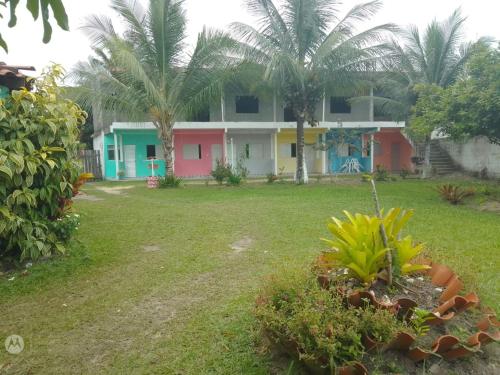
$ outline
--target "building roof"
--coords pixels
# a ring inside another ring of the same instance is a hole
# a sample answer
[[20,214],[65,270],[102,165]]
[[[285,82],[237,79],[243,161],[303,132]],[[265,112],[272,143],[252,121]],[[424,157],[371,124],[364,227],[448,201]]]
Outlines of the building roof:
[[32,66],[24,66],[8,65],[4,62],[0,62],[0,85],[6,86],[10,90],[18,89],[24,86],[26,86],[27,80],[30,77],[19,71],[22,70],[35,71],[35,68]]

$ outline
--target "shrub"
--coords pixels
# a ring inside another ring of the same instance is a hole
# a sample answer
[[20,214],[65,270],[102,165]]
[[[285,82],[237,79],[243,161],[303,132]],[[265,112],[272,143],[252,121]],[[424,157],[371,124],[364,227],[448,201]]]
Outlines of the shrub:
[[74,184],[79,177],[77,159],[79,127],[85,120],[85,113],[75,103],[63,98],[62,92],[55,82],[63,76],[63,70],[55,64],[51,69],[43,73],[41,77],[34,81],[35,92],[30,92],[25,89],[12,92],[11,96],[0,100],[0,260],[14,262],[30,258],[34,259],[66,250],[63,243],[66,238],[59,238],[60,232],[54,229],[51,223],[64,216],[71,203],[74,192]]
[[235,186],[239,186],[242,182],[243,178],[241,175],[234,173],[232,173],[228,176],[227,181],[228,185]]
[[163,178],[159,179],[159,188],[175,188],[179,187],[182,183],[182,179],[177,177],[174,175],[168,175]]
[[[400,240],[399,235],[404,226],[413,215],[413,211],[408,211],[393,207],[381,220],[376,216],[357,214],[353,215],[346,211],[343,212],[349,220],[342,221],[334,217],[328,227],[334,238],[333,240],[323,239],[330,247],[332,251],[324,252],[321,257],[321,262],[325,268],[336,268],[340,267],[348,269],[349,274],[368,285],[375,280],[380,271],[387,267],[386,254],[390,249],[394,249],[393,261],[396,274],[404,274],[426,269],[427,265],[417,265],[410,262],[423,251],[423,245],[413,246],[413,241],[410,235]],[[380,230],[381,223],[383,224],[387,235],[388,243],[388,248],[385,247]]]
[[403,179],[405,179],[411,174],[410,170],[409,170],[405,168],[401,169],[400,173],[400,177]]
[[211,171],[211,176],[216,180],[218,184],[222,184],[226,178],[227,179],[231,174],[231,167],[223,161],[218,159],[217,161],[216,159],[216,165],[215,169]]
[[278,180],[278,176],[276,175],[272,172],[266,175],[267,181],[267,183],[271,184]]
[[345,306],[342,295],[337,293],[335,288],[328,290],[321,288],[315,280],[304,274],[273,277],[257,300],[256,315],[261,324],[263,330],[269,339],[291,355],[296,356],[311,367],[329,369],[333,372],[336,368],[361,359],[364,351],[362,343],[362,336],[367,335],[383,342],[388,342],[402,326],[389,311],[377,310],[370,307],[360,309]]
[[467,197],[474,195],[475,191],[471,188],[469,189],[465,189],[457,185],[451,184],[444,184],[437,187],[438,192],[442,198],[455,205],[463,202],[463,200]]
[[374,177],[376,181],[387,181],[389,177],[389,175],[387,170],[384,165],[379,164],[377,166],[376,164],[376,169],[374,173]]
[[80,225],[80,218],[78,214],[74,213],[72,214],[68,214],[55,220],[56,221],[51,221],[47,223],[49,230],[53,231],[59,239],[65,243],[69,242],[73,235]]
[[362,174],[361,178],[362,182],[370,182],[372,178],[373,178],[371,174]]

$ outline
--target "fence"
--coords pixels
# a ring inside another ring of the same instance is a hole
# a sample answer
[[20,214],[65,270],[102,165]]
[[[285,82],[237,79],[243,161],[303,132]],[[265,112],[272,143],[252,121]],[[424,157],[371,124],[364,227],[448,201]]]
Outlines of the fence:
[[99,150],[80,150],[79,157],[81,162],[83,173],[92,173],[96,179],[103,179],[102,173],[101,162],[101,158]]

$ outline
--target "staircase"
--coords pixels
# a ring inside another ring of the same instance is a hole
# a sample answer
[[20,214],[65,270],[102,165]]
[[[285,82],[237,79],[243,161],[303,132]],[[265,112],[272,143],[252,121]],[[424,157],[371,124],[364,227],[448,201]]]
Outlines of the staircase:
[[438,140],[432,140],[430,147],[430,163],[432,167],[438,175],[443,175],[452,173],[458,170],[458,169],[449,155],[440,145]]

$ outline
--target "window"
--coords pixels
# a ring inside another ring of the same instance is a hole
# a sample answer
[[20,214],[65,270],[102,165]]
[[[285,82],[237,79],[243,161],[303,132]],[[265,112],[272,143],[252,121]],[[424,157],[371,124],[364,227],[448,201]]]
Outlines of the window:
[[357,147],[353,145],[350,144],[348,147],[348,156],[354,156],[355,152],[356,154],[357,148]]
[[[113,161],[115,160],[115,149],[114,145],[107,145],[107,152],[108,160]],[[120,159],[120,153],[118,153],[119,161]]]
[[375,141],[374,144],[374,156],[381,156],[383,153],[382,148],[380,143]]
[[256,159],[263,159],[264,157],[264,146],[263,144],[259,144],[255,143],[257,144],[245,144],[244,153],[244,157],[247,159],[251,159],[249,158]]
[[291,143],[287,144],[281,144],[280,147],[280,153],[281,157],[286,158],[296,158],[296,143]]
[[284,110],[284,121],[287,122],[296,122],[297,120],[297,119],[293,111],[290,107],[285,107]]
[[242,113],[240,114],[249,113],[259,113],[259,101],[257,97],[255,96],[236,96],[236,113]]
[[183,147],[183,159],[186,160],[198,160],[202,159],[202,155],[201,144],[184,144]]
[[346,97],[331,97],[330,100],[330,113],[334,113],[341,114],[351,113],[351,106]]
[[156,146],[154,145],[147,145],[146,148],[146,155],[147,159],[154,158],[156,158]]

